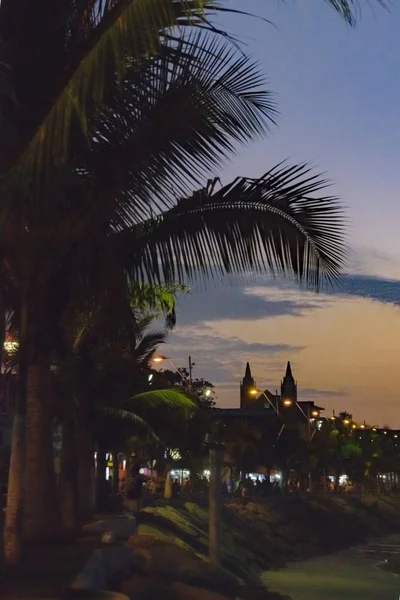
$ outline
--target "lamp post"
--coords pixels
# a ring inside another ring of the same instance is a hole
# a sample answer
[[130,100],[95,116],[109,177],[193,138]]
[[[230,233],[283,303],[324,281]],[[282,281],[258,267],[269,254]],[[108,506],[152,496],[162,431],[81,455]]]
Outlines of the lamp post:
[[[313,435],[311,432],[311,420],[310,409],[310,405],[308,402],[308,416],[304,411],[296,400],[288,398],[283,400],[284,406],[291,406],[293,403],[303,415],[307,422],[307,432],[308,442],[310,443],[316,430],[315,428]],[[308,474],[309,486],[309,491],[312,492],[312,474],[310,470]],[[313,416],[318,416],[318,411],[314,411],[316,414]]]
[[189,377],[184,376],[179,369],[172,359],[163,355],[158,355],[153,358],[153,362],[159,363],[164,361],[168,361],[174,369],[180,376],[183,381],[188,384],[188,388],[190,393],[192,392],[192,369],[194,365],[189,355]]
[[224,444],[212,441],[209,445],[210,472],[209,495],[209,558],[211,563],[220,567],[221,559],[221,487],[222,459]]
[[265,393],[265,392],[256,388],[253,388],[249,390],[249,392],[251,395],[255,395],[259,394],[263,395],[271,407],[273,408],[277,415],[279,415],[279,411],[278,407],[274,405]]

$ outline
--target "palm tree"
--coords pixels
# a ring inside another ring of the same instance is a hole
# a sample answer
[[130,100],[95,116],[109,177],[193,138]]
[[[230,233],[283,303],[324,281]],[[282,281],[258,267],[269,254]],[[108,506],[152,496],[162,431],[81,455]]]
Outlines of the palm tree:
[[[71,28],[80,24],[93,29],[92,36],[95,43],[99,32],[96,22],[85,22],[87,15],[84,10],[80,15],[70,15],[62,27],[53,21],[46,27],[41,14],[43,33],[40,37],[40,49],[34,39],[32,49],[25,45],[24,52],[37,56],[35,89],[31,93],[32,102],[27,107],[23,97],[18,105],[23,114],[14,116],[22,126],[19,136],[21,153],[10,160],[9,177],[3,181],[4,211],[7,215],[7,227],[3,235],[8,263],[11,267],[22,304],[28,307],[28,337],[23,354],[29,358],[27,379],[29,383],[26,489],[30,498],[28,522],[25,529],[28,538],[33,539],[45,531],[45,523],[60,522],[57,513],[51,520],[53,502],[48,490],[53,488],[52,457],[48,455],[51,435],[47,393],[52,324],[57,322],[57,308],[52,301],[60,270],[67,263],[70,274],[77,268],[88,271],[100,245],[109,238],[110,231],[119,229],[124,214],[141,216],[146,206],[153,211],[162,192],[161,185],[176,180],[178,190],[218,158],[222,159],[231,149],[230,139],[234,126],[242,140],[253,137],[263,115],[271,106],[267,95],[258,93],[258,80],[252,67],[241,58],[235,61],[231,52],[216,48],[214,42],[196,38],[178,44],[170,35],[164,39],[157,27],[141,50],[141,60],[126,56],[124,86],[109,84],[108,103],[95,113],[90,124],[92,143],[88,146],[83,135],[73,135],[75,144],[67,162],[60,156],[50,176],[42,174],[38,185],[28,191],[15,180],[14,174],[24,169],[24,182],[29,180],[32,166],[30,144],[26,146],[34,116],[31,110],[34,104],[40,115],[37,82],[44,78],[38,74],[50,60],[48,49],[56,31],[75,43],[75,51],[83,49],[86,32],[72,34]],[[131,122],[123,128],[126,134],[123,144],[114,145],[114,154],[105,170],[103,161],[107,159],[109,141],[103,134],[108,129],[114,142],[128,111]],[[6,531],[15,531],[15,515],[21,514],[20,495],[10,494]],[[122,150],[136,157],[136,163],[116,177],[115,165],[124,166],[115,153]],[[14,9],[7,1],[0,8],[0,34],[10,26]],[[141,38],[144,17],[154,26],[159,22],[154,18],[155,2],[148,2],[148,15],[141,10],[136,39]],[[250,67],[247,92],[227,77],[236,64],[243,80],[246,69]],[[56,94],[47,87],[57,79],[49,71],[43,86],[42,108],[46,107],[48,98]],[[179,3],[172,2],[176,22],[184,20],[189,6],[195,9],[196,1],[179,10]],[[143,135],[148,138],[147,130],[158,133],[151,146],[145,147]],[[7,205],[6,198],[19,200],[18,214]],[[25,409],[21,404],[16,417],[23,423]],[[94,219],[93,206],[99,200],[102,207]],[[68,67],[60,61],[56,71],[63,74]],[[199,69],[199,60],[207,56],[208,62],[203,69]],[[47,450],[47,457],[38,462],[39,438],[41,455]],[[48,498],[47,512],[42,511],[46,503],[39,499],[41,494]],[[119,112],[121,122],[106,123]],[[117,288],[124,279],[113,276],[112,281]],[[113,247],[108,243],[109,252],[106,258],[112,263]],[[149,193],[155,194],[154,208],[150,208]],[[31,81],[29,73],[20,73],[21,80]],[[18,34],[12,44],[18,55]],[[22,22],[20,27],[26,32],[29,23]],[[113,181],[104,181],[105,173],[112,176]],[[14,465],[9,474],[22,471]],[[21,489],[21,484],[11,485],[10,489]],[[132,199],[127,203],[119,203],[124,197]],[[28,6],[22,20],[31,13]],[[80,128],[74,119],[74,131]],[[40,439],[34,431],[42,431]],[[109,19],[105,12],[103,23]],[[53,317],[49,319],[49,306]]]
[[[28,394],[26,487],[30,500],[30,524],[27,535],[33,540],[40,535],[44,522],[56,522],[49,491],[53,486],[52,462],[49,450],[51,427],[48,390],[51,333],[47,311],[59,270],[66,263],[86,267],[106,239],[111,256],[126,259],[126,268],[137,275],[170,281],[172,271],[193,272],[193,267],[186,261],[183,268],[170,266],[170,250],[177,259],[187,246],[203,269],[205,244],[217,244],[218,266],[224,271],[271,267],[292,271],[315,285],[324,267],[334,276],[339,265],[340,244],[332,234],[323,239],[337,208],[330,211],[327,199],[321,201],[327,220],[311,211],[312,221],[306,220],[308,193],[321,187],[315,181],[302,187],[303,198],[295,204],[304,218],[297,230],[283,198],[282,171],[268,174],[272,204],[280,198],[278,211],[289,212],[285,225],[277,225],[278,212],[269,209],[269,219],[276,229],[265,237],[266,219],[261,227],[251,222],[262,214],[260,199],[265,199],[266,179],[252,182],[241,180],[224,192],[218,218],[231,210],[231,231],[223,222],[220,234],[207,218],[215,209],[208,192],[206,208],[197,205],[202,225],[187,238],[182,232],[174,232],[170,244],[165,245],[168,224],[194,223],[194,211],[174,211],[175,197],[188,191],[189,186],[230,155],[236,143],[242,143],[267,130],[275,117],[275,108],[269,94],[262,91],[256,69],[241,54],[235,57],[232,48],[204,35],[183,35],[193,26],[214,31],[207,12],[218,7],[214,0],[114,0],[42,1],[39,6],[25,0],[3,0],[0,9],[0,74],[2,82],[0,134],[7,142],[0,150],[3,222],[3,258],[13,271],[21,305],[27,309],[27,338],[24,348]],[[16,531],[14,516],[21,513],[20,494],[11,494],[5,532]],[[237,220],[244,213],[238,194],[241,190],[246,197],[248,231]],[[351,22],[350,3],[330,1],[333,6]],[[16,418],[23,422],[25,409],[22,395]],[[142,253],[130,261],[139,241],[145,242]],[[162,219],[153,217],[163,208],[168,210]],[[123,247],[124,235],[129,234],[130,248]],[[289,242],[284,236],[297,233]],[[238,242],[240,232],[246,239]],[[160,266],[156,254],[164,261]],[[300,229],[306,224],[306,234]]]
[[[128,299],[129,312],[117,314],[113,319],[115,305],[113,299],[99,307],[86,305],[71,315],[70,309],[63,320],[67,351],[62,353],[63,343],[58,344],[60,360],[56,366],[55,376],[58,394],[58,416],[62,424],[66,443],[62,448],[61,492],[64,508],[64,516],[70,531],[74,531],[78,514],[85,515],[90,509],[93,456],[96,447],[98,459],[97,497],[101,506],[105,490],[104,470],[99,465],[107,450],[121,451],[126,437],[132,437],[132,427],[138,428],[154,439],[158,439],[146,419],[158,407],[188,410],[194,406],[182,390],[172,389],[148,390],[148,378],[151,360],[159,345],[165,342],[166,332],[146,333],[146,329],[154,318],[163,313],[168,326],[176,301],[175,295],[180,286],[155,286],[152,298],[150,285],[145,288],[129,286]],[[139,307],[134,306],[137,297],[141,302]]]

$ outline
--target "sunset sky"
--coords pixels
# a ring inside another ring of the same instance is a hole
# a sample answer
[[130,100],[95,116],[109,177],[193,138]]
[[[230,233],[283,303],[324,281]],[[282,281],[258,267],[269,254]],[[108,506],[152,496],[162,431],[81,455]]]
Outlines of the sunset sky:
[[[239,382],[248,359],[259,386],[273,391],[279,386],[287,360],[291,360],[294,375],[298,382],[300,399],[313,399],[329,411],[349,410],[357,419],[380,425],[386,424],[400,428],[400,273],[400,204],[398,196],[400,187],[400,41],[400,6],[395,1],[390,13],[374,5],[365,8],[355,31],[346,26],[323,0],[246,0],[246,10],[270,19],[274,26],[258,20],[230,15],[222,20],[223,26],[245,43],[247,52],[258,59],[278,100],[281,113],[280,122],[268,138],[243,149],[223,173],[218,173],[226,183],[238,175],[258,176],[283,159],[293,162],[309,161],[333,181],[332,193],[342,197],[350,217],[350,248],[346,275],[339,288],[319,295],[300,290],[290,282],[272,281],[265,276],[242,283],[234,280],[196,290],[179,301],[178,325],[169,340],[168,353],[178,364],[184,364],[189,353],[196,363],[195,374],[215,382],[219,406],[237,406],[239,402]],[[238,0],[230,5],[243,10],[243,3]]]

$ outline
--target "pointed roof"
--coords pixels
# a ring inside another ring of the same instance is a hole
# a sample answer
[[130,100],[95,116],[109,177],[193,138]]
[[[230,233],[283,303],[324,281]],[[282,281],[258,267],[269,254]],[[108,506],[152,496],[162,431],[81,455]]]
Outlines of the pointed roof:
[[285,377],[292,377],[293,379],[293,375],[292,374],[290,361],[288,361],[287,364],[286,372]]
[[288,361],[285,375],[283,379],[283,383],[288,382],[294,382],[294,379],[291,368],[291,364],[290,361]]
[[244,379],[249,380],[253,379],[252,378],[250,366],[249,362],[246,363],[245,375]]

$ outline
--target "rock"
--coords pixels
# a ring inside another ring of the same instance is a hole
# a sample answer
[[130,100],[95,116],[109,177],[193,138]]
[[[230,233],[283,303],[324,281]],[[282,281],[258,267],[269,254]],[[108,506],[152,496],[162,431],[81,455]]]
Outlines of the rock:
[[152,577],[156,577],[168,583],[178,582],[219,593],[234,599],[237,595],[239,587],[236,578],[227,571],[199,558],[188,550],[179,547],[173,544],[145,536],[135,536],[129,540],[139,561],[142,565],[143,571]]
[[129,600],[129,596],[126,595],[119,592],[109,591],[105,591],[107,592],[103,592],[99,597],[98,595],[98,600]]
[[104,535],[103,534],[111,531],[115,533],[116,538],[128,538],[137,533],[137,525],[135,517],[124,517],[116,517],[104,519],[84,526],[83,530],[87,533]]
[[172,596],[170,593],[168,585],[152,577],[145,577],[137,574],[133,574],[126,579],[120,585],[119,590],[133,600],[173,600]]
[[215,592],[214,592],[200,588],[189,586],[181,582],[177,582],[171,585],[172,597],[176,600],[228,600],[227,597]]
[[84,593],[98,593],[107,588],[106,568],[105,565],[103,551],[101,550],[96,550],[86,563],[81,571],[69,587],[68,592],[71,597],[84,597]]
[[82,570],[69,587],[68,592],[69,596],[76,597],[86,597],[100,592],[105,590],[116,581],[119,581],[128,575],[137,566],[134,553],[131,547],[127,546],[117,546],[95,551],[91,557],[84,566]]

